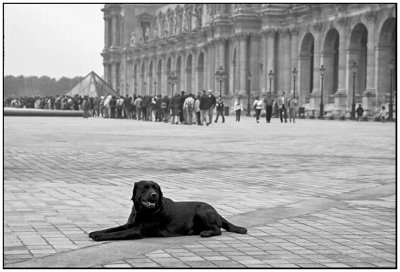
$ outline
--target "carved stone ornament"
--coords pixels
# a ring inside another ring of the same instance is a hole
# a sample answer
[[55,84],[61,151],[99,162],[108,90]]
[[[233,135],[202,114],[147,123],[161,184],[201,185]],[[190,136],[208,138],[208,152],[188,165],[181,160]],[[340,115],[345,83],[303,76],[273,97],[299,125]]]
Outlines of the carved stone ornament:
[[288,29],[279,29],[278,32],[280,37],[283,38],[289,38],[290,36],[290,30]]
[[320,33],[322,31],[323,25],[321,22],[317,22],[312,25],[312,26],[315,32]]
[[297,36],[299,33],[299,29],[296,27],[290,29],[292,37],[293,36]]
[[341,27],[346,27],[348,23],[348,18],[346,17],[339,17],[338,19],[337,17],[337,21],[336,19],[338,25]]
[[366,20],[369,21],[375,22],[378,16],[376,11],[368,11],[365,15]]
[[275,29],[266,29],[268,30],[263,30],[261,34],[264,37],[271,38],[275,37],[276,31]]

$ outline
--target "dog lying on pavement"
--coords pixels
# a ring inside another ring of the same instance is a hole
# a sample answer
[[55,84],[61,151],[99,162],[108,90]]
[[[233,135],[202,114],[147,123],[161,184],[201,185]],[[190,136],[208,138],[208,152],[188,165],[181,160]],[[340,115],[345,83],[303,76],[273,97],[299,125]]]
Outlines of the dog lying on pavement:
[[132,239],[140,239],[144,237],[169,237],[191,235],[199,235],[202,237],[208,237],[221,235],[221,227],[229,232],[233,232],[243,234],[247,234],[247,229],[234,225],[221,216],[211,205],[201,202],[176,202],[163,196],[160,186],[156,183],[152,181],[141,181],[134,184],[132,200],[134,205],[131,213],[126,224],[113,228],[92,232],[88,236],[96,241]]

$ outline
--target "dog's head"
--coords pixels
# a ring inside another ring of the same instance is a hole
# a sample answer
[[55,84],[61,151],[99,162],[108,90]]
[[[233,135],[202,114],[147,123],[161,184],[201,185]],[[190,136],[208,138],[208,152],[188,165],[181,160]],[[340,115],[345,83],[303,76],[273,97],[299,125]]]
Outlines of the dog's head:
[[152,181],[147,181],[143,180],[135,183],[133,191],[132,200],[134,204],[136,210],[155,210],[161,207],[163,195],[160,186],[156,183]]

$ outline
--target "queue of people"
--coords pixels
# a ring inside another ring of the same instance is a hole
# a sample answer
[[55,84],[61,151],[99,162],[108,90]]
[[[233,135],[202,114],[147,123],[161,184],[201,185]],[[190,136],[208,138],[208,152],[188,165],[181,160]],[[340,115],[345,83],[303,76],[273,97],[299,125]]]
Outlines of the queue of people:
[[[221,96],[216,98],[211,90],[204,91],[196,96],[192,94],[187,94],[183,91],[171,97],[158,95],[154,96],[145,95],[120,97],[112,96],[112,95],[96,97],[81,96],[77,95],[73,96],[48,96],[42,97],[38,96],[32,97],[4,98],[4,107],[29,108],[59,110],[82,110],[84,113],[84,118],[95,117],[102,117],[107,119],[122,118],[138,120],[192,125],[193,124],[209,126],[213,121],[213,117],[214,109],[216,112],[215,122],[216,124],[221,116],[223,124],[225,121],[225,104]],[[272,94],[268,94],[263,98],[257,96],[253,104],[256,123],[260,122],[261,113],[265,110],[266,122],[270,124],[272,116],[280,119],[281,123],[289,121],[295,123],[296,116],[298,108],[298,99],[293,94],[287,95],[282,91],[276,99]],[[236,116],[235,122],[240,122],[243,109],[242,99],[239,95],[234,101],[233,109]],[[385,122],[388,118],[388,112],[383,105],[381,111],[372,118],[376,121],[381,121]],[[362,120],[364,111],[360,103],[356,110],[358,122]]]

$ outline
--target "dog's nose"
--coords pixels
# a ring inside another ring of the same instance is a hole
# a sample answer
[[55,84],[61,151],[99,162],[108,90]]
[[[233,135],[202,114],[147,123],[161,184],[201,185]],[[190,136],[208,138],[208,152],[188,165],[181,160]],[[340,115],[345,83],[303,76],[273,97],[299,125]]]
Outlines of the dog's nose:
[[157,193],[154,192],[149,195],[153,198],[156,198],[157,197]]

